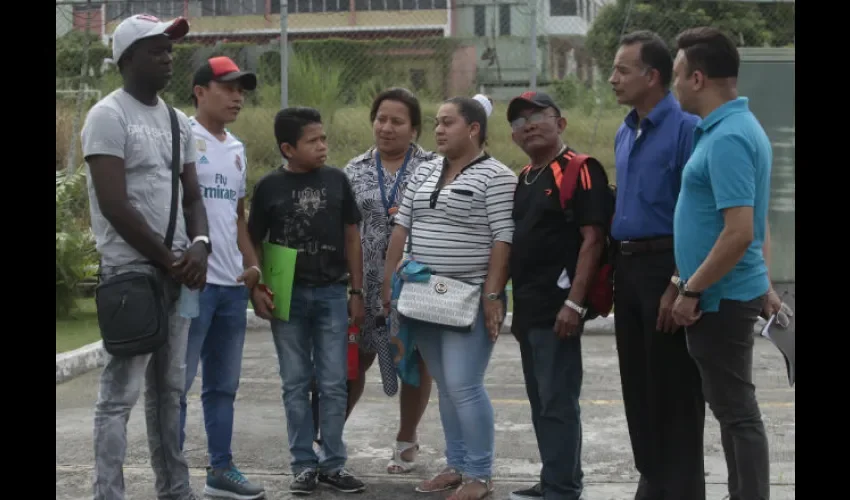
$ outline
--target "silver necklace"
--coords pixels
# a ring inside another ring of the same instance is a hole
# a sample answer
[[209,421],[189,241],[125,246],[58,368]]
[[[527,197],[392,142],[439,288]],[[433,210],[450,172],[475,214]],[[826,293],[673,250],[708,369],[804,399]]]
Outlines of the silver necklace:
[[[533,180],[529,181],[529,174],[524,179],[524,184],[529,186],[535,183],[545,169],[546,165],[543,165],[536,170],[536,174]],[[556,156],[556,158],[562,155],[567,148],[565,144]]]

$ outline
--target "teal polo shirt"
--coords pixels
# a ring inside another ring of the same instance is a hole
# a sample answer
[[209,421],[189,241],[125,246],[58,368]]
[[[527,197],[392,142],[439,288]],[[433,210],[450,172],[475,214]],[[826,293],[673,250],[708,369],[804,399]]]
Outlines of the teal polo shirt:
[[724,227],[723,210],[732,207],[749,206],[754,208],[754,239],[743,257],[729,273],[703,292],[700,307],[704,312],[717,312],[721,299],[744,301],[752,300],[766,293],[769,287],[769,276],[763,253],[770,189],[770,178],[772,162],[772,148],[768,137],[748,105],[748,97],[739,97],[720,106],[699,123],[694,132],[694,149],[683,170],[681,189],[674,214],[675,261],[681,277],[686,280],[693,275],[709,254]]

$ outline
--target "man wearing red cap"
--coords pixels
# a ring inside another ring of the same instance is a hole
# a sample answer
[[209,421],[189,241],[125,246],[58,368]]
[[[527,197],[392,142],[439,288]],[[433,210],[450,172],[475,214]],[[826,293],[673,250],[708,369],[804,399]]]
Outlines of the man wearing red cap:
[[[121,22],[113,33],[113,59],[122,74],[123,86],[103,98],[89,111],[81,134],[83,155],[88,166],[88,187],[93,231],[101,259],[98,314],[107,325],[103,346],[112,345],[110,331],[125,334],[136,327],[131,320],[147,316],[162,303],[167,309],[166,340],[152,352],[138,341],[130,351],[125,343],[120,355],[108,355],[101,376],[94,420],[94,500],[124,500],[125,488],[123,465],[127,448],[127,422],[141,392],[145,390],[144,410],[157,499],[188,500],[196,499],[190,487],[188,466],[180,447],[180,394],[183,388],[185,353],[189,323],[180,313],[177,300],[204,286],[208,256],[211,250],[206,213],[195,168],[196,154],[188,117],[176,109],[179,180],[183,190],[174,190],[171,110],[158,95],[170,81],[172,72],[171,44],[189,31],[187,20],[179,18],[168,23],[144,14],[130,17]],[[123,293],[103,292],[117,287],[143,276],[146,283]],[[131,293],[135,294],[133,301],[123,301]]]
[[192,97],[196,112],[190,121],[199,158],[197,168],[201,194],[208,214],[211,238],[216,242],[216,250],[209,257],[206,284],[200,294],[198,314],[192,321],[188,336],[185,389],[181,398],[181,450],[185,441],[186,397],[193,384],[200,361],[202,372],[201,396],[209,460],[204,494],[214,497],[250,500],[264,496],[264,488],[248,481],[232,462],[231,445],[234,417],[234,403],[239,383],[247,319],[246,314],[250,291],[259,282],[261,272],[247,232],[244,204],[246,192],[246,152],[244,144],[226,129],[225,125],[235,121],[243,105],[243,93],[257,88],[257,78],[253,73],[241,71],[231,58],[221,56],[209,59],[194,75]]

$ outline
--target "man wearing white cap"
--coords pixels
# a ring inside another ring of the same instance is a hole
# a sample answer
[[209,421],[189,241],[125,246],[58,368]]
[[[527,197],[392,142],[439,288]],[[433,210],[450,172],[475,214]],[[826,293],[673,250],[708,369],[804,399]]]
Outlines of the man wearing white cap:
[[[169,82],[172,72],[171,45],[189,31],[188,22],[181,18],[165,23],[150,15],[136,15],[122,21],[113,34],[113,59],[122,74],[123,86],[102,99],[88,113],[82,132],[82,150],[88,166],[88,189],[93,230],[101,260],[101,288],[98,293],[98,313],[108,357],[101,376],[94,422],[95,460],[93,494],[95,500],[123,500],[125,496],[123,465],[127,447],[126,423],[144,385],[146,425],[157,499],[186,500],[196,499],[191,489],[187,463],[180,449],[180,395],[183,389],[185,355],[189,320],[177,313],[181,290],[203,288],[210,246],[207,218],[195,167],[195,148],[188,116],[175,109],[180,132],[178,146],[181,189],[177,189],[177,203],[172,205],[172,131],[170,109],[157,95]],[[138,328],[131,319],[142,322],[161,305],[166,309],[167,334],[162,342],[151,346],[112,342],[116,337],[130,335]],[[154,287],[132,289],[134,276],[147,276]],[[173,206],[177,217],[170,219]]]

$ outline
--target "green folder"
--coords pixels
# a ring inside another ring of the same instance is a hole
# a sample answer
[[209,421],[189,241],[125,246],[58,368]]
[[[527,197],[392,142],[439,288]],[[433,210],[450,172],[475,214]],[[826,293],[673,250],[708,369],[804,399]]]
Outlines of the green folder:
[[275,307],[272,313],[277,318],[285,321],[289,320],[292,289],[297,254],[297,250],[266,241],[263,245],[262,271],[265,285],[274,293],[273,302]]

